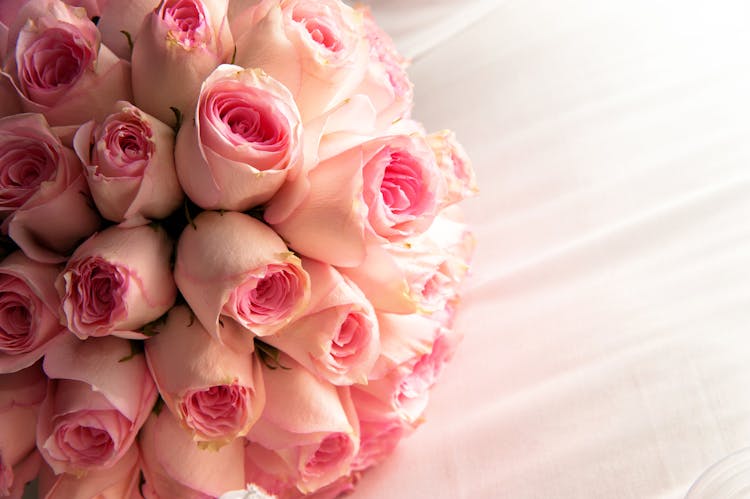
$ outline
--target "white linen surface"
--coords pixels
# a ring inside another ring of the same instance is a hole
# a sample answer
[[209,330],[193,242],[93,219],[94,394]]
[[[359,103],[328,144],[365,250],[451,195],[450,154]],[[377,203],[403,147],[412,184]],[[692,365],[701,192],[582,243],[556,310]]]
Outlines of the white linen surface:
[[387,0],[373,3],[373,12],[413,62],[410,73],[416,87],[416,116],[431,130],[452,127],[473,158],[482,194],[466,204],[468,220],[475,228],[479,246],[457,326],[466,333],[464,343],[434,389],[426,423],[385,464],[366,474],[353,498],[681,498],[704,469],[727,454],[750,445],[750,81],[750,2],[743,0],[523,0],[451,2]]

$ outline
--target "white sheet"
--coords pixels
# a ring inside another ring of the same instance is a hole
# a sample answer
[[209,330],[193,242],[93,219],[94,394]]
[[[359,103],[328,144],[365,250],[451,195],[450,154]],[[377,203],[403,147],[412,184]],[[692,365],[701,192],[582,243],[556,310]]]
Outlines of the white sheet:
[[465,205],[479,241],[473,276],[465,288],[465,305],[458,324],[466,333],[464,344],[433,393],[426,424],[398,450],[393,459],[365,476],[354,498],[681,498],[705,467],[750,443],[750,21],[750,3],[743,0],[696,1],[686,0],[523,0],[452,2],[386,0],[374,3],[373,12],[414,60],[410,73],[416,86],[416,115],[430,129],[453,128],[474,159],[482,196]]

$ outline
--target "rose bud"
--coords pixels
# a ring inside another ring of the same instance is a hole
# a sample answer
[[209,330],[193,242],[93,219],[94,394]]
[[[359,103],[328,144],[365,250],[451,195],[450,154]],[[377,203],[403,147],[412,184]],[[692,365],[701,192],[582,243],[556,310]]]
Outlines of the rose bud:
[[362,79],[368,60],[368,47],[365,38],[361,15],[339,0],[291,0],[287,1],[263,0],[233,19],[232,30],[236,37],[236,64],[245,67],[259,67],[290,89],[304,122],[313,119],[353,94],[353,90]]
[[9,235],[27,256],[35,260],[50,263],[62,263],[65,259],[65,255],[77,245],[79,241],[94,232],[101,222],[91,200],[81,166],[73,151],[63,146],[58,138],[49,127],[43,116],[36,114],[21,114],[0,119],[0,219],[3,219],[2,232]]
[[100,44],[99,32],[83,8],[70,6],[60,0],[31,0],[23,6],[10,30],[3,76],[12,80],[26,112],[42,112],[52,125],[77,125],[92,118],[101,119],[116,100],[132,100],[130,89],[130,68],[127,62],[120,59],[105,46]]
[[187,226],[179,239],[174,274],[178,288],[205,329],[219,341],[223,341],[221,331],[226,325],[225,321],[234,321],[259,337],[272,334],[301,315],[307,308],[310,298],[310,280],[298,257],[291,253],[278,235],[270,227],[247,215],[235,212],[202,212],[194,221],[193,226]]
[[78,474],[91,470],[110,468],[123,458],[135,440],[136,435],[148,416],[157,398],[157,389],[148,371],[144,356],[134,354],[128,340],[111,337],[97,338],[81,341],[71,335],[63,335],[52,344],[45,355],[44,370],[51,380],[46,397],[41,407],[36,437],[37,447],[56,474],[64,472]]
[[126,1],[104,0],[100,6],[100,17],[97,27],[101,34],[102,43],[112,50],[119,58],[130,61],[131,57],[131,43],[137,35],[146,16],[159,5],[160,0],[132,0]]
[[59,313],[60,302],[54,283],[60,269],[56,266],[34,262],[17,250],[0,263],[0,373],[14,372],[29,366],[41,358],[50,341],[65,330],[59,323]]
[[428,228],[437,211],[436,193],[440,186],[441,175],[432,152],[420,136],[395,135],[376,138],[319,163],[308,175],[310,189],[304,200],[282,220],[267,211],[266,219],[291,247],[305,255],[337,266],[348,267],[358,266],[365,258],[368,241],[386,242],[404,239],[420,233]]
[[331,266],[308,259],[303,259],[303,268],[310,274],[311,288],[311,304],[305,315],[291,323],[276,334],[266,337],[264,341],[284,352],[315,374],[335,385],[350,385],[354,383],[364,383],[379,354],[379,337],[377,321],[373,308],[362,292],[352,283]]
[[115,112],[107,116],[101,124],[90,121],[81,126],[75,135],[74,146],[79,158],[85,166],[86,178],[96,205],[103,217],[127,227],[148,223],[149,219],[165,218],[182,203],[183,194],[176,175],[173,156],[174,144],[174,133],[171,128],[127,102],[118,102],[114,107]]
[[300,118],[292,96],[284,86],[261,71],[254,69],[244,70],[238,66],[222,65],[213,72],[202,85],[195,112],[196,118],[184,124],[178,133],[175,158],[179,180],[189,198],[203,208],[243,211],[268,201],[288,176],[293,177],[301,167],[302,149]]
[[56,475],[50,466],[45,464],[41,468],[38,481],[39,497],[46,499],[141,499],[139,492],[140,466],[138,445],[133,444],[120,460],[110,468],[102,470],[92,470],[79,477],[75,475],[64,473]]
[[195,441],[211,443],[210,447],[218,448],[240,436],[244,436],[259,417],[265,404],[265,392],[259,359],[252,353],[253,341],[238,327],[227,324],[223,332],[226,339],[232,334],[235,338],[234,344],[240,347],[234,350],[215,341],[192,315],[188,307],[179,305],[170,311],[165,324],[159,327],[156,335],[145,342],[145,351],[149,367],[161,395],[168,408],[191,433]]
[[264,366],[263,373],[267,396],[266,407],[260,419],[249,432],[247,439],[256,444],[276,453],[290,471],[290,476],[298,490],[303,493],[313,492],[350,473],[350,463],[358,451],[359,441],[358,421],[352,404],[348,387],[336,387],[320,379],[286,355],[281,355],[278,362],[283,368]]
[[35,449],[35,433],[40,406],[46,392],[47,380],[38,364],[14,373],[0,375],[0,496],[20,499],[23,493],[24,485],[35,477],[41,460]]
[[447,130],[443,130],[426,136],[426,140],[434,152],[438,166],[443,173],[445,185],[443,196],[440,202],[441,207],[457,203],[469,197],[476,195],[478,191],[475,174],[470,159],[461,145],[456,139],[454,132]]
[[135,40],[132,57],[133,76],[132,81],[136,105],[163,122],[171,124],[176,121],[171,106],[190,118],[203,82],[218,64],[229,61],[234,49],[233,40],[226,17],[228,0],[163,0],[154,11],[147,15]]
[[244,488],[245,484],[244,473],[243,439],[236,439],[219,449],[208,450],[200,448],[169,411],[163,409],[157,414],[151,414],[140,435],[140,443],[142,455],[144,483],[142,488],[144,499],[175,498],[198,498],[217,497],[228,491]]
[[373,405],[366,410],[394,414],[410,424],[418,424],[428,401],[429,391],[445,364],[451,357],[461,337],[456,333],[441,327],[440,323],[432,319],[416,314],[407,315],[397,314],[377,314],[381,332],[381,354],[371,374],[367,385],[357,385],[352,391],[361,391],[352,396],[357,400],[357,406],[362,412],[365,404]]
[[409,116],[413,105],[413,85],[409,79],[406,71],[407,61],[398,51],[394,43],[385,31],[377,25],[368,6],[357,6],[356,10],[362,13],[363,17],[365,34],[369,47],[369,63],[363,80],[355,93],[367,95],[373,103],[377,112],[379,129],[387,129],[393,122]]
[[123,228],[113,226],[91,237],[78,247],[57,279],[56,283],[68,329],[81,339],[111,335],[127,338],[146,338],[135,331],[148,323],[157,319],[169,310],[176,297],[176,289],[170,270],[171,242],[163,229],[150,226]]

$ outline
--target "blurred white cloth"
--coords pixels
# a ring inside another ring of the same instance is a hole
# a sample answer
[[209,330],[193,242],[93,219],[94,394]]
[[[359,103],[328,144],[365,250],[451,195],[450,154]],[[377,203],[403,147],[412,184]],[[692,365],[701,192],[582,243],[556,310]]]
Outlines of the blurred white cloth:
[[692,1],[688,0],[522,0],[451,2],[386,0],[373,3],[373,13],[414,61],[410,73],[416,87],[416,116],[430,131],[452,127],[474,160],[482,193],[465,206],[478,238],[478,249],[458,325],[467,337],[433,393],[426,422],[384,465],[366,474],[353,498],[680,498],[710,464],[750,443],[750,28],[750,2],[743,0]]

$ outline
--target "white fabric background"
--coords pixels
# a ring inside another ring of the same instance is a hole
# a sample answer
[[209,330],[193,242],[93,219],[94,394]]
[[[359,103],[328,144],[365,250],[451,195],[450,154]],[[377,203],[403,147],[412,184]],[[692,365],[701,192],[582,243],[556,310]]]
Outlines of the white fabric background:
[[465,206],[479,243],[458,326],[466,333],[465,342],[433,392],[426,423],[400,447],[392,459],[365,476],[353,498],[681,498],[704,469],[731,452],[750,445],[750,85],[750,3],[744,0],[517,0],[454,2],[381,0],[372,5],[376,17],[414,60],[410,74],[416,86],[416,115],[430,130],[453,128],[473,158],[482,193]]

